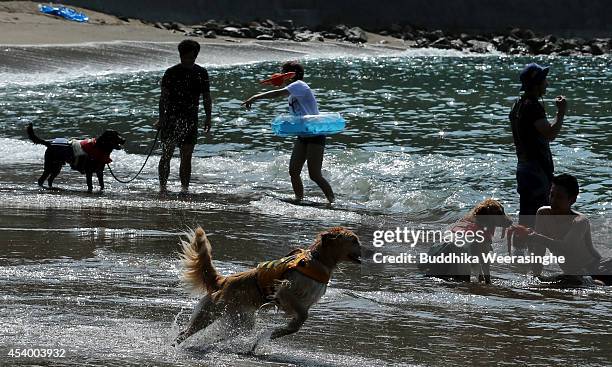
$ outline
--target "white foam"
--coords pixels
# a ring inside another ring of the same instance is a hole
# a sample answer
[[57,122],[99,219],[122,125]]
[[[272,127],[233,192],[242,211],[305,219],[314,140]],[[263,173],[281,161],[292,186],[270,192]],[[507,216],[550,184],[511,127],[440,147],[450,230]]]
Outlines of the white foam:
[[[0,86],[17,85],[58,84],[80,78],[140,72],[161,71],[179,62],[175,43],[171,42],[122,42],[90,43],[63,45],[22,45],[18,46],[8,45],[0,46],[0,60],[3,67],[0,67]],[[241,44],[202,44],[199,61],[203,65],[210,67],[219,67],[248,64],[267,61],[283,60],[288,58],[319,57],[331,57],[386,54],[393,51],[344,45],[326,45],[310,43],[299,44],[288,42],[265,43],[261,42],[248,42]]]
[[[430,181],[430,177],[443,177],[447,180],[475,175],[483,169],[492,172],[503,170],[494,158],[466,161],[460,157],[447,157],[440,154],[433,154],[426,156],[397,152],[370,152],[357,149],[327,149],[322,172],[336,192],[342,210],[330,211],[323,208],[297,206],[261,195],[267,193],[272,193],[291,196],[292,192],[288,171],[291,151],[259,151],[223,152],[219,155],[204,157],[196,150],[192,165],[192,192],[258,198],[249,205],[255,210],[275,215],[315,219],[327,216],[352,222],[360,221],[360,215],[349,210],[370,210],[389,213],[427,213],[433,204],[453,207],[469,201],[473,195],[486,196],[492,193],[476,193],[468,186],[457,192],[445,192],[445,182],[433,182],[427,187],[422,187],[420,183]],[[0,166],[19,164],[41,164],[45,148],[23,140],[0,137]],[[154,153],[148,161],[139,178],[129,185],[115,183],[107,173],[107,182],[114,191],[155,191],[157,184],[158,153]],[[140,169],[146,157],[142,154],[134,154],[123,151],[113,151],[112,169],[117,176],[123,179],[131,177]],[[308,178],[308,171],[305,166],[302,175],[308,200],[325,201],[321,190]],[[179,167],[179,158],[171,161],[171,183],[178,185],[176,177]],[[139,201],[135,201],[128,205],[170,205],[166,202],[147,204]],[[89,199],[74,199],[80,201]]]
[[[88,78],[120,74],[161,71],[178,62],[174,42],[144,42],[117,41],[113,42],[72,44],[64,45],[0,45],[0,60],[4,66],[0,68],[0,87],[15,85],[25,86],[64,83],[81,78]],[[443,50],[430,48],[401,50],[372,46],[361,47],[356,45],[330,42],[326,43],[265,42],[256,41],[237,44],[202,44],[199,62],[208,67],[227,67],[235,65],[244,65],[269,61],[278,61],[290,58],[323,59],[348,58],[395,57],[454,57],[477,56],[499,56],[499,53],[477,54],[453,50]]]

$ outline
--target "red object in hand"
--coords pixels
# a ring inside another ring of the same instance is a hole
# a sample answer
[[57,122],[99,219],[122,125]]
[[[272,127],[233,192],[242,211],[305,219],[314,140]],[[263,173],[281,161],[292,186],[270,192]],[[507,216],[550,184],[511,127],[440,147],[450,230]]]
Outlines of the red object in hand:
[[293,78],[296,74],[295,72],[289,72],[285,73],[277,73],[273,74],[270,78],[259,82],[262,84],[269,85],[270,85],[278,87],[282,85],[285,81]]

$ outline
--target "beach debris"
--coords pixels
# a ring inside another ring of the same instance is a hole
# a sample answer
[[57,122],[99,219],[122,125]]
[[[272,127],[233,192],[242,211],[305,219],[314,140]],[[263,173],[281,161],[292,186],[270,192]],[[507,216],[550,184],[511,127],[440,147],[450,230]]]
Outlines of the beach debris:
[[75,9],[63,6],[57,6],[42,4],[38,4],[39,11],[45,14],[56,16],[69,20],[83,23],[88,22],[89,18],[88,16],[81,12],[76,11]]

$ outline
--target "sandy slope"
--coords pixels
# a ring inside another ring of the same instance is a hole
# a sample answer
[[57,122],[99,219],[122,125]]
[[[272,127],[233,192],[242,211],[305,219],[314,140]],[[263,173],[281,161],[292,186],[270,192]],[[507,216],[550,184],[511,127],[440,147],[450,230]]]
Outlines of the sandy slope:
[[[55,44],[68,44],[90,42],[130,41],[155,41],[166,42],[179,41],[185,38],[183,33],[161,29],[143,23],[139,20],[124,21],[114,16],[81,8],[74,8],[86,13],[91,20],[87,23],[83,24],[40,13],[38,9],[38,2],[24,1],[0,1],[0,45],[32,45]],[[383,39],[386,47],[399,48],[404,49],[401,40],[370,34],[371,44],[380,44]],[[199,42],[204,43],[249,42],[249,40],[241,39],[231,39],[227,37],[220,37],[216,39],[197,38]]]

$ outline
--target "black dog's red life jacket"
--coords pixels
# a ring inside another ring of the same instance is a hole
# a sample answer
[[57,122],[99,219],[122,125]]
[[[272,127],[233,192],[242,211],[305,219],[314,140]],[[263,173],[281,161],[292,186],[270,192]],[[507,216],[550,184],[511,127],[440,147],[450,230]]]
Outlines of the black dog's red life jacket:
[[89,157],[95,161],[102,164],[107,164],[112,162],[109,151],[108,153],[100,149],[96,145],[96,141],[95,137],[90,139],[81,140],[80,144],[83,151],[88,154]]

